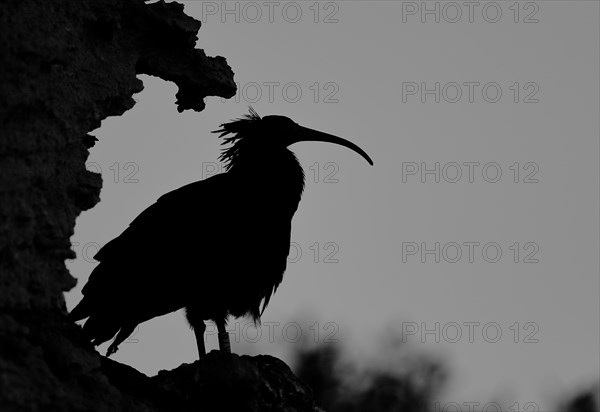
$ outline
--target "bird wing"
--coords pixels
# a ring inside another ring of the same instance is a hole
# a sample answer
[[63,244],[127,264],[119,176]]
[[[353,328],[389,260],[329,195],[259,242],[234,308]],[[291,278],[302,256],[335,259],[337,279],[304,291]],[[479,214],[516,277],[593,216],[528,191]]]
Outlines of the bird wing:
[[[223,243],[225,234],[220,226],[229,224],[220,222],[219,216],[229,217],[231,211],[232,183],[226,174],[220,174],[205,180],[191,183],[162,196],[133,220],[127,229],[100,249],[94,257],[99,262],[82,291],[86,298],[90,298],[99,309],[107,304],[124,305],[126,301],[143,311],[148,307],[153,307],[149,315],[160,312],[167,313],[180,308],[181,294],[189,291],[189,278],[197,278],[203,270],[201,264],[191,268],[190,261],[199,262],[204,254],[218,259],[223,253],[218,245]],[[207,287],[211,287],[211,276],[202,276]]]
[[78,320],[90,316],[90,333],[99,343],[115,335],[118,325],[136,324],[179,309],[188,302],[205,301],[208,306],[216,299],[226,299],[232,314],[239,316],[248,311],[256,318],[260,301],[264,299],[264,309],[275,287],[280,283],[286,266],[289,250],[291,214],[280,207],[278,196],[268,185],[252,185],[250,179],[241,179],[229,172],[186,185],[162,196],[138,216],[123,233],[102,247],[94,257],[99,262],[83,289],[84,298],[72,312],[71,319]]
[[[94,259],[101,262],[111,259],[120,259],[141,251],[140,247],[154,249],[150,242],[163,247],[165,241],[175,242],[176,239],[163,238],[166,236],[180,236],[184,231],[188,232],[199,223],[207,229],[207,223],[220,214],[219,209],[214,202],[230,197],[230,193],[224,190],[231,186],[227,174],[219,174],[205,180],[194,182],[162,195],[156,202],[140,213],[123,233],[109,242],[96,253]],[[230,203],[226,202],[222,207],[227,208]]]

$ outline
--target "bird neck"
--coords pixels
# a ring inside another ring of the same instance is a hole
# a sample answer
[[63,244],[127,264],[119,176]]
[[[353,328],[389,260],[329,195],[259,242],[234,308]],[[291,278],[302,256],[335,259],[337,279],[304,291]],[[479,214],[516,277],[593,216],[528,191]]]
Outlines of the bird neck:
[[287,148],[275,154],[271,153],[267,156],[256,155],[245,157],[241,154],[231,166],[228,172],[235,173],[239,173],[243,179],[248,179],[248,183],[256,187],[261,186],[288,207],[293,215],[296,210],[303,192],[305,184],[305,177],[303,169],[297,158],[291,151]]

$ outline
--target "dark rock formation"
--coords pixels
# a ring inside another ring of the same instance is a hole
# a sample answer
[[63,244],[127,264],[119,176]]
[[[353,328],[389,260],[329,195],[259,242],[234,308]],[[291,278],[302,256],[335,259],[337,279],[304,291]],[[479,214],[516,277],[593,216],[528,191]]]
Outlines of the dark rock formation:
[[129,367],[102,357],[103,370],[111,383],[120,388],[130,401],[140,404],[145,402],[158,410],[179,411],[234,411],[238,412],[281,411],[322,411],[314,402],[311,390],[294,375],[287,365],[277,358],[266,356],[236,356],[213,351],[204,359],[191,364],[184,364],[171,371],[161,371],[157,376],[150,378]]
[[[63,292],[72,288],[76,283],[65,267],[65,259],[74,257],[70,242],[77,215],[97,204],[102,183],[101,176],[86,170],[85,162],[96,139],[89,134],[105,117],[120,115],[135,105],[132,95],[144,88],[136,74],[149,74],[177,83],[177,110],[203,110],[205,96],[232,97],[235,93],[233,73],[223,57],[207,57],[203,51],[195,48],[200,22],[184,14],[182,4],[161,2],[146,5],[142,0],[2,0],[0,8],[0,411],[109,411],[198,410],[199,403],[185,391],[197,385],[215,385],[211,373],[232,384],[219,390],[226,395],[238,386],[252,389],[253,399],[269,410],[270,405],[279,410],[285,396],[290,396],[289,410],[300,410],[309,404],[308,395],[286,366],[271,358],[246,359],[234,357],[219,361],[217,355],[212,355],[205,364],[185,365],[174,371],[150,379],[123,365],[101,358],[86,341],[81,340],[78,327],[66,321]],[[219,365],[214,362],[223,362],[230,370],[217,373]],[[152,397],[164,394],[158,401]]]

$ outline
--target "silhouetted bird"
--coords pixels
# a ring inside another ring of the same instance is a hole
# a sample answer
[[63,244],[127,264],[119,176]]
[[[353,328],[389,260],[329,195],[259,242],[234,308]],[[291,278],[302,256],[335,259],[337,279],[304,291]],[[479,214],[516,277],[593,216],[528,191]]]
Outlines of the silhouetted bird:
[[304,172],[296,157],[287,147],[300,141],[323,141],[345,146],[359,153],[372,165],[372,161],[362,149],[347,140],[303,127],[284,116],[260,116],[250,107],[250,114],[222,125],[218,133],[230,147],[223,149],[220,159],[225,162],[226,172],[182,187],[162,196],[135,219],[123,233],[102,247],[94,257],[98,262],[82,292],[84,297],[68,316],[75,321],[88,318],[82,330],[95,346],[117,336],[107,351],[107,357],[117,351],[119,345],[144,321],[184,308],[190,325],[195,333],[200,358],[205,354],[204,340],[205,320],[212,320],[217,326],[220,350],[230,351],[229,339],[225,328],[228,315],[239,317],[249,315],[258,322],[272,295],[282,280],[290,247],[291,221],[299,203],[304,187]]

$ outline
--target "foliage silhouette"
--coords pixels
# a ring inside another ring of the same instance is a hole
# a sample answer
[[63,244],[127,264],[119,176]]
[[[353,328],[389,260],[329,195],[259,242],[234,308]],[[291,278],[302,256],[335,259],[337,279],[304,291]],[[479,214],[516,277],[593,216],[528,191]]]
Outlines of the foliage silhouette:
[[[376,362],[361,368],[354,359],[344,359],[344,351],[339,345],[323,344],[316,347],[300,349],[296,355],[295,373],[312,388],[316,400],[327,410],[333,412],[421,412],[434,410],[433,404],[435,397],[444,386],[447,380],[447,373],[445,365],[437,359],[424,356],[412,356],[412,360],[398,358],[396,364],[393,359],[394,346],[388,351],[381,352],[383,357],[389,357],[392,367],[384,367]],[[397,353],[405,352],[400,342],[394,342]]]

